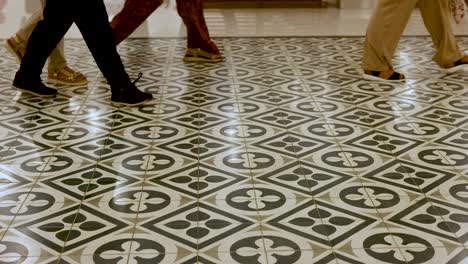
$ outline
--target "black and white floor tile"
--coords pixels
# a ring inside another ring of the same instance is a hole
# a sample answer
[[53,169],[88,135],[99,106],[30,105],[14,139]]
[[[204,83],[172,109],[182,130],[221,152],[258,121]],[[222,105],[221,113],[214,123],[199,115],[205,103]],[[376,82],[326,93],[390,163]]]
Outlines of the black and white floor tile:
[[[0,104],[0,263],[159,263],[178,264],[246,263],[251,264],[368,263],[462,264],[468,261],[468,72],[445,74],[431,60],[431,39],[424,37],[403,37],[394,64],[410,78],[405,84],[389,84],[364,81],[359,77],[363,38],[331,37],[305,37],[301,38],[224,38],[216,40],[226,59],[218,64],[182,62],[185,39],[134,39],[124,42],[119,48],[131,78],[143,71],[138,87],[154,95],[154,100],[136,108],[115,108],[110,105],[110,93],[82,40],[68,40],[66,44],[70,67],[86,72],[90,85],[76,87],[56,86],[60,94],[54,99],[41,99],[12,90],[11,84],[17,65],[4,48],[0,48]],[[468,47],[468,37],[459,37],[460,45]]]

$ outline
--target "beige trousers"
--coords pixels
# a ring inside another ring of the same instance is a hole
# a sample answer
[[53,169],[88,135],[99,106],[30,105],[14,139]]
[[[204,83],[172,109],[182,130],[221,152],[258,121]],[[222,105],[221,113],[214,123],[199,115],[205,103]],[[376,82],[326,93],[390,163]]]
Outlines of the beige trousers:
[[[42,8],[33,13],[23,26],[15,34],[23,41],[22,45],[26,46],[29,38],[32,32],[37,24],[42,18],[43,9],[46,0],[42,0]],[[64,53],[64,40],[62,39],[57,46],[53,51],[49,57],[49,61],[48,68],[49,71],[55,71],[64,68],[67,64]]]
[[364,48],[363,62],[362,66],[364,70],[381,71],[392,69],[392,59],[400,38],[417,3],[420,10],[426,27],[430,34],[436,51],[433,59],[440,67],[446,67],[465,56],[458,46],[451,27],[451,18],[448,0],[379,0],[378,4],[369,23]]

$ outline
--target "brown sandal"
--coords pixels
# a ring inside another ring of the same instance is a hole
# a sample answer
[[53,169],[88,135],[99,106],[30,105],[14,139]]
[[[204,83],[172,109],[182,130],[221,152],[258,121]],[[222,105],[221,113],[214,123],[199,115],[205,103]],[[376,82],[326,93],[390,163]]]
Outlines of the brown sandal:
[[221,55],[204,51],[202,49],[198,48],[188,48],[184,58],[183,61],[186,62],[221,62],[223,59]]
[[22,60],[24,56],[26,49],[26,47],[24,41],[21,40],[18,36],[14,35],[5,41],[5,46],[10,53],[15,56],[18,62],[21,63]]

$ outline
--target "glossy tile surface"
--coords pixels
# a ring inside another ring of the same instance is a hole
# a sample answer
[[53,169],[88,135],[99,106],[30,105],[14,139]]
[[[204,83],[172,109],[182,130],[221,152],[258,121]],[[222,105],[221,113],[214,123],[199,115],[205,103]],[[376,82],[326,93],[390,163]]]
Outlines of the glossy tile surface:
[[[331,0],[329,8],[243,8],[231,9],[227,8],[217,9],[205,9],[205,16],[211,35],[217,37],[260,36],[363,36],[366,32],[368,21],[372,13],[373,0],[341,0],[345,5],[346,9],[338,9]],[[186,37],[185,27],[176,10],[175,0],[165,0],[163,5],[152,14],[131,36],[140,38],[153,37]],[[21,0],[0,0],[0,38],[5,38],[17,31],[19,26],[28,18],[30,14],[40,7],[39,1]],[[415,10],[405,31],[404,35],[428,35],[419,11]],[[124,0],[105,0],[110,19],[121,9]],[[454,31],[457,35],[468,35],[468,18],[459,25],[453,23]],[[81,38],[81,34],[74,25],[67,35],[68,38]]]
[[[410,76],[407,84],[383,84],[361,80],[359,67],[363,41],[362,37],[248,38],[215,38],[227,60],[219,64],[183,63],[185,39],[135,39],[126,41],[118,48],[133,79],[141,70],[145,76],[137,83],[140,88],[154,94],[154,100],[138,108],[115,108],[110,105],[110,93],[82,40],[67,40],[66,45],[71,67],[83,71],[90,80],[90,85],[77,87],[56,86],[60,94],[55,99],[39,99],[13,90],[10,83],[18,66],[4,48],[0,48],[0,256],[1,263],[466,263],[468,239],[468,72],[445,74],[432,62],[427,50],[432,45],[428,37],[404,37],[396,57],[397,68]],[[459,37],[460,46],[468,47],[468,37]]]

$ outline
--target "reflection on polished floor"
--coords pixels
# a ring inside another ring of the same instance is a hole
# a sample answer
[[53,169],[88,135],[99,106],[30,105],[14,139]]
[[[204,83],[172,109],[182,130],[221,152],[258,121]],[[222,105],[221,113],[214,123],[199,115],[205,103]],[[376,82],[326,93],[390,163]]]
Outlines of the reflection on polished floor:
[[[11,81],[18,64],[2,46],[0,55],[0,263],[263,263],[327,263],[396,263],[459,264],[468,262],[468,72],[445,74],[431,61],[432,45],[429,36],[403,37],[395,60],[396,68],[407,74],[410,80],[405,84],[382,84],[362,80],[359,73],[363,36],[256,37],[236,36],[214,38],[226,59],[218,64],[184,63],[185,38],[170,37],[174,32],[165,32],[165,38],[128,39],[118,48],[131,76],[144,73],[138,84],[141,89],[154,94],[154,100],[138,108],[115,108],[110,105],[110,93],[83,41],[79,39],[67,39],[66,53],[72,67],[85,73],[91,81],[89,85],[76,87],[57,86],[60,95],[53,99],[42,99],[25,95],[11,88]],[[468,48],[468,36],[458,36],[460,46]],[[1,34],[10,34],[15,28],[9,28]]]
[[[324,9],[282,9],[278,8],[262,9],[209,9],[205,10],[206,19],[212,35],[216,37],[249,36],[352,36],[361,36],[365,34],[368,20],[372,10],[356,8],[346,9],[338,9],[332,6]],[[186,33],[184,26],[176,11],[174,0],[167,0],[132,36],[141,38],[150,37],[184,37]],[[29,16],[27,15],[38,8],[38,1],[32,0],[0,0],[0,39],[5,38],[16,31],[19,25]],[[415,11],[405,32],[406,35],[428,35],[419,12]],[[119,11],[124,1],[120,0],[105,0],[111,17]],[[468,21],[464,21],[461,25],[454,25],[455,33],[459,35],[468,35]],[[80,32],[73,27],[67,36],[71,38],[81,38]],[[3,1],[5,7],[1,7]]]

